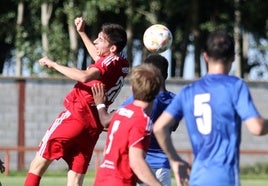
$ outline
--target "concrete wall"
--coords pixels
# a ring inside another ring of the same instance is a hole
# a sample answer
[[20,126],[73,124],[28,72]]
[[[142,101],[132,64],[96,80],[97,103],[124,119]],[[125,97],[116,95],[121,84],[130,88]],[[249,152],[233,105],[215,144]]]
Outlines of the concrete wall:
[[[25,126],[25,145],[33,147],[37,146],[50,124],[63,109],[62,102],[65,96],[72,88],[75,82],[67,79],[48,79],[28,78],[24,79],[0,77],[0,146],[16,146],[21,142],[18,142],[18,130],[19,116],[19,100],[23,99],[19,94],[21,89],[19,83],[20,82],[25,82],[25,111],[23,115]],[[249,85],[253,98],[260,112],[263,116],[268,118],[268,82],[250,82]],[[241,149],[249,149],[268,150],[268,136],[260,137],[256,137],[249,134],[243,125],[242,132],[242,138]],[[177,131],[172,134],[177,149],[191,149],[184,123],[182,122]],[[130,94],[130,88],[127,82],[126,83],[118,97],[110,109],[116,109]],[[177,92],[186,84],[190,82],[176,79],[167,80],[167,89],[174,92]],[[268,156],[243,156],[241,158],[241,164],[250,164],[260,161],[268,162]],[[11,170],[17,169],[17,153],[12,151],[11,158]],[[34,156],[34,152],[28,152],[25,156],[25,168],[27,169],[31,160]],[[104,132],[96,146],[96,147],[101,149],[104,145],[105,137],[106,137]],[[52,169],[66,167],[64,162],[59,161],[51,166]],[[0,158],[4,159],[4,152],[0,152]]]

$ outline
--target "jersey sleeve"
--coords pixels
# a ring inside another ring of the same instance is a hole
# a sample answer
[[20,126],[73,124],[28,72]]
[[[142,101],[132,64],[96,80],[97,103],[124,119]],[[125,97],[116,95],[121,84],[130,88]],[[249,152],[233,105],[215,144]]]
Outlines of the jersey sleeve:
[[107,69],[107,67],[104,63],[105,58],[101,57],[103,58],[101,58],[95,62],[95,63],[90,65],[89,68],[93,67],[97,68],[100,72],[102,76],[103,75]]
[[238,113],[242,120],[243,121],[253,117],[259,117],[260,115],[257,109],[254,104],[248,87],[244,81],[241,81],[237,83],[234,97],[234,101],[237,113]]

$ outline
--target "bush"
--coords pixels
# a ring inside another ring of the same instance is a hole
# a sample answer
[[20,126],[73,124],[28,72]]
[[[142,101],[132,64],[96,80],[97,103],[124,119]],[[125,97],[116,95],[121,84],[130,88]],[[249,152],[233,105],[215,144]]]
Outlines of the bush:
[[246,177],[251,178],[266,178],[267,180],[268,174],[268,163],[257,163],[254,165],[248,165],[240,167],[240,173],[241,177],[248,178]]

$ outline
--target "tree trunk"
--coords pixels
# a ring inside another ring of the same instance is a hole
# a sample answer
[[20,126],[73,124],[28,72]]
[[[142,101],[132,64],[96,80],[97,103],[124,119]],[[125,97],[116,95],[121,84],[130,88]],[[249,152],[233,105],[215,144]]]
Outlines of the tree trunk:
[[74,25],[75,14],[73,10],[74,10],[74,4],[73,0],[72,0],[66,5],[69,6],[64,9],[69,10],[67,14],[68,18],[68,27],[70,42],[70,59],[75,67],[77,66],[77,62],[78,44],[78,39],[76,29]]
[[132,52],[133,48],[133,21],[132,19],[134,15],[134,8],[135,10],[134,0],[129,0],[128,3],[129,6],[128,7],[126,10],[126,14],[128,18],[127,21],[127,26],[126,30],[127,34],[127,57],[131,68],[132,66],[133,56]]
[[183,39],[181,43],[180,50],[181,48],[181,56],[180,60],[179,58],[180,62],[179,61],[180,65],[178,65],[179,71],[179,77],[183,78],[184,70],[185,61],[187,53],[187,47],[189,42],[188,37],[189,39],[189,31],[187,31],[189,30],[185,31],[183,35]]
[[50,18],[51,18],[52,11],[53,7],[52,4],[46,3],[48,2],[43,2],[41,5],[41,17],[42,31],[42,46],[44,55],[47,55],[48,53],[49,45],[48,36],[48,32],[49,28],[48,27]]
[[248,75],[250,71],[250,67],[248,63],[248,51],[249,47],[248,34],[247,32],[243,32],[243,36],[241,37],[243,37],[242,42],[243,40],[242,46],[243,62],[243,76],[246,78],[248,78]]
[[[18,2],[18,7],[17,12],[18,10],[17,19],[17,29],[16,27],[17,31],[16,38],[19,39],[20,39],[22,23],[23,23],[24,6],[24,4],[22,0]],[[22,54],[21,56],[22,52],[20,50],[22,49],[18,47],[20,46],[15,46],[17,47],[16,50],[16,76],[21,76],[22,74]]]
[[199,24],[198,26],[199,20],[199,0],[192,0],[192,5],[191,3],[192,8],[192,12],[191,16],[192,20],[192,27],[191,32],[194,36],[194,62],[195,66],[194,70],[195,78],[201,76],[200,59],[200,37]]
[[243,77],[242,68],[243,70],[242,65],[243,67],[241,54],[242,53],[241,48],[242,39],[241,38],[242,36],[240,27],[241,23],[241,19],[240,4],[240,0],[234,0],[235,9],[234,16],[235,14],[234,32],[235,48],[235,52],[236,56],[235,57],[236,65],[235,72],[236,76],[241,77]]

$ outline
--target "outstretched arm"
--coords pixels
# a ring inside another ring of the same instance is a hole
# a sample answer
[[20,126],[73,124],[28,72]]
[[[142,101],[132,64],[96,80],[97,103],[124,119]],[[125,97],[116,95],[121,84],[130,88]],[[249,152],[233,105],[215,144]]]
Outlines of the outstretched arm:
[[109,123],[110,122],[113,115],[113,113],[109,113],[108,114],[107,109],[104,103],[105,103],[106,98],[104,90],[103,84],[99,83],[100,84],[96,84],[91,88],[95,104],[96,104],[99,116],[100,121],[103,126],[103,127],[107,128]]
[[86,34],[85,31],[85,20],[81,17],[77,17],[74,21],[74,22],[76,26],[77,31],[84,43],[90,56],[91,56],[94,61],[96,61],[101,57],[99,57],[94,44],[93,43]]
[[170,127],[174,126],[175,120],[171,115],[164,111],[157,120],[154,125],[153,130],[155,136],[160,146],[166,154],[169,160],[172,170],[173,170],[175,179],[177,183],[177,185],[182,185],[186,182],[188,182],[189,176],[189,171],[190,167],[188,163],[181,158],[177,153],[172,143],[172,142],[169,130],[170,130]]
[[49,68],[53,68],[67,77],[76,81],[83,82],[87,82],[95,79],[99,79],[101,75],[98,69],[93,67],[88,69],[89,70],[81,70],[74,68],[69,67],[61,65],[47,57],[44,57],[39,60],[39,64],[42,66],[48,66]]

